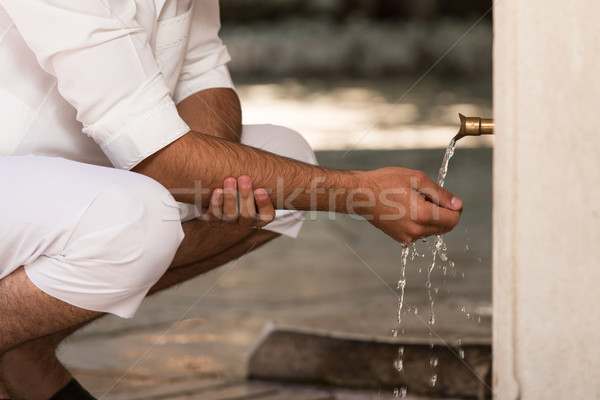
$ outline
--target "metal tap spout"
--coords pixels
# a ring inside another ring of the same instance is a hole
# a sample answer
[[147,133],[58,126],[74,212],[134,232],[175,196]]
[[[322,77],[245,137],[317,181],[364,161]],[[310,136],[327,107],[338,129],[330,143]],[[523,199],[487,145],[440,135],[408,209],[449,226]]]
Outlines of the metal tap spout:
[[493,134],[494,126],[493,119],[483,119],[479,117],[466,117],[460,113],[459,115],[461,125],[458,133],[454,139],[456,141],[461,138],[467,136],[478,136],[484,134]]

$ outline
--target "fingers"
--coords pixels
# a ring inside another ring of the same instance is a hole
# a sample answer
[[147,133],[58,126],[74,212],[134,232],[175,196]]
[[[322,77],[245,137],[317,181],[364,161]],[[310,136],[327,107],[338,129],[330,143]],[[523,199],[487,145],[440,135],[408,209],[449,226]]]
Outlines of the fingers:
[[413,242],[424,237],[443,234],[449,232],[458,224],[462,210],[463,202],[449,191],[441,187],[434,182],[424,173],[420,171],[410,171],[409,180],[411,189],[407,204],[407,212],[403,215],[404,221],[399,223],[396,232],[397,237],[405,242]]
[[230,178],[225,179],[224,183],[223,192],[223,207],[222,205],[223,212],[222,219],[229,220],[233,220],[237,218],[239,214],[238,203],[238,199],[237,182],[235,178],[230,177]]
[[441,187],[431,180],[425,173],[417,172],[411,180],[411,188],[415,189],[429,201],[444,208],[451,210],[458,211],[462,210],[463,204],[462,200],[447,190]]
[[223,212],[222,210],[224,197],[223,194],[223,189],[218,188],[214,190],[211,196],[210,203],[208,209],[208,219],[221,219]]
[[255,218],[256,212],[256,207],[254,202],[254,198],[252,190],[252,184],[251,179],[247,176],[243,175],[238,178],[239,208],[240,213],[240,217],[245,220],[250,220]]
[[262,227],[271,222],[275,216],[275,211],[269,195],[265,189],[260,188],[253,191],[251,179],[247,175],[242,175],[237,179],[230,177],[224,181],[222,189],[218,188],[213,191],[205,217],[210,223],[228,231],[236,231]]
[[257,222],[259,226],[263,226],[273,221],[275,217],[275,212],[274,207],[266,190],[262,188],[254,190],[254,195],[255,203],[258,209]]
[[441,207],[433,203],[426,198],[416,195],[416,204],[412,204],[411,217],[411,223],[406,227],[405,231],[411,242],[424,237],[443,234],[449,232],[458,224],[461,212]]

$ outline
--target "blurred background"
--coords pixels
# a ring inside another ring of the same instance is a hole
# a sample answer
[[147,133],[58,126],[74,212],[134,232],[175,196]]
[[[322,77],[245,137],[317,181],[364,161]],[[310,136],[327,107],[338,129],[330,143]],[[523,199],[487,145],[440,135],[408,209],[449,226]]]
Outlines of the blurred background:
[[[460,224],[446,236],[448,257],[455,265],[445,273],[437,266],[432,272],[436,319],[435,325],[428,324],[430,313],[429,291],[425,288],[433,240],[418,244],[420,256],[408,261],[404,316],[400,327],[397,321],[401,246],[364,221],[349,216],[310,213],[298,239],[281,238],[232,263],[148,300],[132,322],[108,317],[76,335],[62,350],[62,357],[94,393],[110,392],[114,397],[142,387],[203,378],[242,379],[247,372],[247,360],[266,323],[387,338],[394,329],[400,331],[399,340],[437,336],[449,342],[491,339],[491,178],[493,137],[462,139],[450,164],[446,187],[462,198],[465,204]],[[458,112],[471,116],[492,117],[492,29],[491,0],[227,0],[221,2],[222,37],[232,56],[230,69],[242,103],[244,123],[269,123],[287,126],[303,134],[316,151],[320,164],[331,168],[368,169],[394,165],[423,170],[435,180],[448,142],[458,130]]]
[[445,147],[448,140],[447,128],[457,126],[457,112],[474,115],[491,115],[491,48],[492,44],[491,1],[469,0],[378,0],[364,1],[342,0],[230,0],[222,3],[222,37],[232,56],[230,68],[243,102],[245,123],[277,123],[292,127],[303,133],[316,149]]

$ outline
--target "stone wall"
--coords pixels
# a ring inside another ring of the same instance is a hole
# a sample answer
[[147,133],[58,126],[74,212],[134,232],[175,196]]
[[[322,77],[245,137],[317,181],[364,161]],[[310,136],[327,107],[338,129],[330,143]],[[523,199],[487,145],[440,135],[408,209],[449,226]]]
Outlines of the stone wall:
[[600,136],[597,128],[600,124],[600,79],[597,72],[600,65],[599,36],[600,3],[594,2],[567,2],[560,0],[547,0],[542,7],[528,0],[504,0],[496,7],[494,58],[494,115],[496,126],[494,157],[494,187],[493,252],[494,390],[496,399],[509,400],[567,399],[599,399],[600,347],[595,343],[600,327],[599,303],[600,260],[600,186]]

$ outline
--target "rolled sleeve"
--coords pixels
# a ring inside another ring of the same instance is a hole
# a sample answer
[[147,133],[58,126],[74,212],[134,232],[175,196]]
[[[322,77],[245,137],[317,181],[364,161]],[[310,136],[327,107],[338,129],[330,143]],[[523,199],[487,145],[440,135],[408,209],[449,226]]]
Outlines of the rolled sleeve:
[[226,47],[219,37],[220,24],[219,5],[218,0],[195,0],[188,45],[186,54],[178,82],[173,97],[174,101],[178,103],[196,92],[211,88],[234,88],[233,83],[226,65],[231,59]]
[[129,169],[154,152],[180,137],[189,130],[178,114],[167,85],[148,43],[147,35],[136,19],[136,2],[104,0],[80,2],[68,0],[0,0],[0,5],[4,7],[27,44],[35,54],[42,68],[56,77],[59,92],[77,111],[77,119],[84,125],[84,132],[95,140],[108,157],[115,167]]
[[148,85],[132,96],[123,101],[92,125],[84,125],[83,132],[94,139],[115,167],[123,169],[131,169],[145,158],[181,137],[190,130],[188,126],[179,116],[175,104],[170,96],[167,88],[161,84],[161,76],[157,75]]

